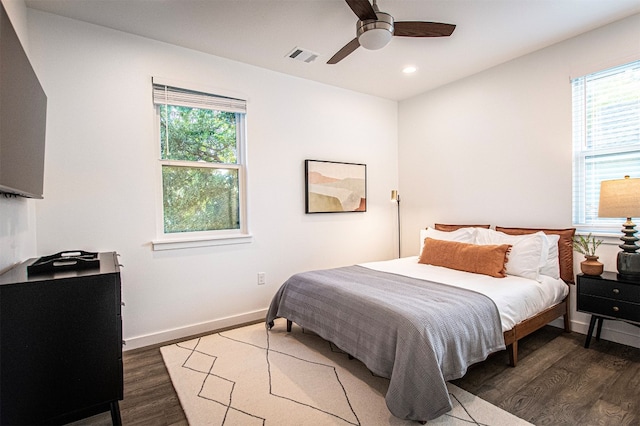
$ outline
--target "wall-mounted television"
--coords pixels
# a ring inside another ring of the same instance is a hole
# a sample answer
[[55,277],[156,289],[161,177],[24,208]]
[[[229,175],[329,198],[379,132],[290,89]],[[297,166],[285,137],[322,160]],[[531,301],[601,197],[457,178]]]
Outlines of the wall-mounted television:
[[26,53],[4,8],[0,2],[0,193],[32,198],[43,198],[45,142],[47,97],[33,69]]

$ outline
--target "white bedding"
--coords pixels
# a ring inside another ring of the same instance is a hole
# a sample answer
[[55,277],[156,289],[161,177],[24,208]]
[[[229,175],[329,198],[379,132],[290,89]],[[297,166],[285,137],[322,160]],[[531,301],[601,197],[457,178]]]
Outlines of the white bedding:
[[522,321],[563,300],[569,293],[568,286],[563,280],[541,275],[540,281],[509,275],[504,278],[496,278],[485,275],[464,272],[441,267],[423,264],[419,264],[417,255],[393,260],[363,263],[360,266],[375,270],[441,283],[476,291],[492,299],[499,310],[503,332],[509,330]]

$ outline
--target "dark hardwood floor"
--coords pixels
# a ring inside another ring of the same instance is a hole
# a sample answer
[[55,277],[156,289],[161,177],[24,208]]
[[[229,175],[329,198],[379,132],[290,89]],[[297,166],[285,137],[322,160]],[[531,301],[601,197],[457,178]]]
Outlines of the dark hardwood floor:
[[561,329],[547,326],[523,340],[519,347],[520,360],[516,368],[505,366],[508,359],[506,353],[499,353],[469,370],[463,378],[452,382],[458,386],[507,411],[536,425],[640,425],[640,349],[603,340],[592,339],[589,350],[584,348],[585,336],[577,333],[564,333]]
[[[136,425],[163,426],[173,425],[178,426],[188,426],[187,421],[165,366],[158,346],[124,352],[123,356],[124,372],[124,399],[119,403],[123,425],[132,426]],[[71,424],[75,426],[106,426],[112,424],[110,413],[106,412],[86,419],[80,420]]]
[[[536,425],[640,425],[640,349],[601,340],[597,342],[593,339],[589,349],[583,348],[585,335],[574,333],[564,333],[561,329],[547,326],[520,341],[518,367],[507,367],[508,357],[505,351],[496,354],[484,362],[473,366],[462,379],[452,381],[458,386],[507,411]],[[157,346],[124,352],[124,400],[120,402],[123,425],[188,425]],[[110,415],[105,413],[77,423],[84,425],[111,425]]]

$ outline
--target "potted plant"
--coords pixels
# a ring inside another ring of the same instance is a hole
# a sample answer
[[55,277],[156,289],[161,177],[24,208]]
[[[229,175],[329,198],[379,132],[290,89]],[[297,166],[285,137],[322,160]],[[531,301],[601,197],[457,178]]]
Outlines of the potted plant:
[[597,276],[602,274],[604,267],[602,263],[598,261],[599,257],[595,254],[597,249],[603,241],[593,236],[590,232],[586,237],[582,235],[578,235],[573,238],[573,249],[585,256],[585,260],[580,263],[582,273],[586,275],[592,275]]

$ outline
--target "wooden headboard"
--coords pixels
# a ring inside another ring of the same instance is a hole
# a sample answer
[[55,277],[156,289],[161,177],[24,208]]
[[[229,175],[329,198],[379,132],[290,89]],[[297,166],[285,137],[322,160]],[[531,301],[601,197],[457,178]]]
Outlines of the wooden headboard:
[[489,229],[491,225],[469,225],[447,224],[440,224],[436,223],[433,228],[440,231],[451,232],[457,230],[457,229],[471,227],[478,228],[482,228]]

